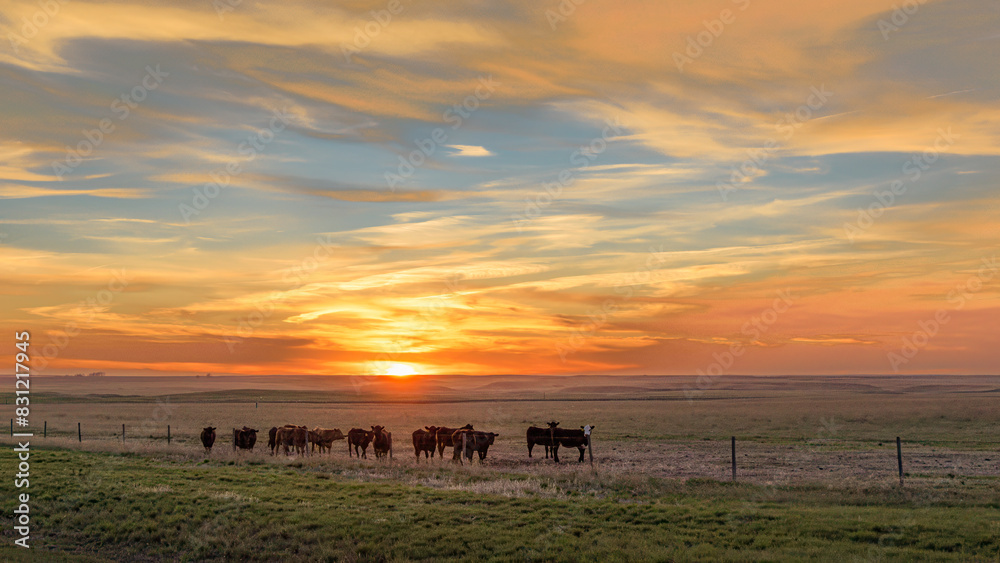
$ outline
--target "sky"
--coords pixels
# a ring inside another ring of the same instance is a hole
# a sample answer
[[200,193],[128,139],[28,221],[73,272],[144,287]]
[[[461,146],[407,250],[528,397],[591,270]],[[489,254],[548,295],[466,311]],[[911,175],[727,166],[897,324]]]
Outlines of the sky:
[[835,374],[996,373],[1000,223],[1000,4],[994,1],[764,0],[656,1],[549,0],[277,2],[214,0],[127,3],[54,0],[0,3],[0,324],[30,334],[35,373],[184,374],[702,374]]

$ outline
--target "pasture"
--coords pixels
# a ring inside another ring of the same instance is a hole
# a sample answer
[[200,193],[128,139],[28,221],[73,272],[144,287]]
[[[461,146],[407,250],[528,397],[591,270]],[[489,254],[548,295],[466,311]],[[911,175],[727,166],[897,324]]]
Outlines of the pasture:
[[[868,380],[867,388],[841,382],[780,387],[733,378],[731,388],[719,387],[688,403],[671,382],[651,391],[537,397],[523,387],[494,386],[470,402],[468,389],[430,399],[322,390],[215,390],[116,396],[86,396],[40,386],[32,421],[48,421],[49,438],[33,440],[34,545],[54,556],[103,560],[405,560],[456,557],[468,560],[728,560],[849,559],[996,560],[1000,554],[1000,417],[996,378],[903,384],[896,380]],[[395,437],[392,461],[349,459],[343,439],[326,455],[271,457],[266,447],[266,430],[287,423],[342,429],[384,424]],[[465,425],[500,433],[485,463],[459,466],[440,459],[416,461],[409,433],[425,425]],[[594,424],[594,466],[576,463],[576,450],[560,450],[561,465],[545,459],[540,446],[527,458],[524,429],[556,419],[566,428]],[[232,452],[231,428],[247,425],[262,431],[254,452]],[[205,456],[197,433],[207,425],[220,427],[212,455]],[[906,484],[897,483],[894,436],[902,436]],[[731,482],[729,436],[737,436],[737,481]],[[3,471],[13,473],[12,457],[3,456]],[[3,512],[9,519],[11,498],[5,494]],[[76,422],[82,423],[84,442],[77,442]],[[23,556],[5,547],[4,559]]]

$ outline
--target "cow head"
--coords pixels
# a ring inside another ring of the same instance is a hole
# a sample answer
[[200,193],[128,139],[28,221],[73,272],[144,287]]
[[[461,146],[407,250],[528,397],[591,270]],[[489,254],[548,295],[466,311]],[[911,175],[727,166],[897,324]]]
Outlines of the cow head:
[[425,431],[432,435],[436,435],[438,428],[439,427],[433,426],[425,426]]
[[218,428],[214,427],[207,427],[202,430],[207,433],[211,433],[215,431]]
[[341,430],[337,428],[333,428],[333,439],[336,440],[342,439],[345,437]]
[[380,434],[384,431],[384,426],[378,425],[374,426],[371,426],[372,430],[372,432],[376,435]]
[[548,422],[547,425],[550,428],[556,428],[559,424],[559,422],[555,421],[550,421],[552,422]]
[[471,424],[466,424],[466,425],[458,429],[463,430],[474,430],[473,425]]
[[490,432],[485,434],[485,435],[487,439],[487,444],[489,445],[493,445],[495,437],[499,436],[499,433]]

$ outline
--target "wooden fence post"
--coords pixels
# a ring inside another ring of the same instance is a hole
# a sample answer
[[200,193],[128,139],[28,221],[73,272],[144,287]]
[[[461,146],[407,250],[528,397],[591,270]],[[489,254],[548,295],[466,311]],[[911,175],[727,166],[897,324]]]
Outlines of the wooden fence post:
[[44,421],[43,430],[43,438],[46,438],[47,436],[47,421]]
[[898,467],[899,479],[900,486],[903,486],[904,482],[904,477],[902,460],[901,451],[901,442],[900,437],[896,437]]
[[167,439],[168,445],[170,444],[171,440],[171,434],[170,425],[168,425],[167,428]]
[[736,440],[735,436],[731,436],[731,451],[732,473],[732,480],[735,481],[736,479]]
[[78,422],[78,441],[82,443],[82,437],[81,424],[82,423]]
[[588,452],[590,464],[593,469],[594,463],[593,464],[592,446],[592,436],[588,434]]

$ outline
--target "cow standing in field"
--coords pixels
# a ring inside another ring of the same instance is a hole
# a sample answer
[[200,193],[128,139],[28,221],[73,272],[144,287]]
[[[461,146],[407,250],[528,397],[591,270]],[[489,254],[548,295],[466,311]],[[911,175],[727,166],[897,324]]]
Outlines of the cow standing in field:
[[470,423],[460,428],[437,427],[437,437],[438,453],[442,460],[444,459],[443,454],[445,447],[454,447],[453,436],[456,431],[463,430],[473,430],[473,426]]
[[558,426],[559,422],[552,421],[547,423],[547,428],[529,427],[526,434],[528,451],[529,457],[532,457],[532,450],[535,445],[542,445],[545,449],[545,458],[549,459],[550,449],[553,444],[554,434],[553,430]]
[[392,455],[392,439],[391,432],[386,431],[383,426],[372,426],[373,438],[373,449],[377,460],[378,459],[383,459],[387,454],[391,459]]
[[332,452],[332,444],[335,440],[344,439],[345,437],[341,430],[336,428],[332,429],[325,429],[317,427],[308,432],[312,447],[313,452],[318,445],[320,453],[326,452]]
[[437,432],[438,428],[435,426],[425,426],[424,429],[415,430],[412,435],[416,458],[419,463],[420,453],[423,452],[426,458],[433,458],[437,444]]
[[205,450],[206,455],[209,455],[216,439],[216,427],[207,427],[202,430],[200,437]]
[[234,452],[238,448],[244,450],[248,450],[252,451],[256,442],[256,433],[259,431],[245,426],[241,429],[233,429],[233,435],[234,439],[233,444]]
[[581,425],[580,430],[573,430],[554,428],[555,442],[552,447],[552,455],[554,462],[558,463],[558,449],[560,446],[567,447],[576,447],[579,451],[579,457],[578,462],[583,462],[586,449],[589,444],[590,438],[589,432],[597,427],[593,425],[589,425],[589,429]]
[[472,462],[474,452],[478,454],[479,459],[481,464],[485,460],[489,447],[494,444],[495,437],[499,436],[499,433],[477,431],[461,429],[453,434],[454,451],[453,462],[456,460],[463,464],[462,459],[463,453],[465,458]]
[[277,450],[277,445],[276,436],[278,429],[277,427],[272,427],[269,432],[268,446],[271,452],[271,455],[275,455]]
[[352,457],[351,452],[353,446],[354,452],[360,458],[367,459],[366,451],[368,446],[374,438],[374,432],[368,431],[358,428],[352,428],[348,433],[348,438],[347,442],[348,446],[349,457]]
[[309,452],[308,449],[309,433],[306,426],[287,425],[277,429],[275,438],[276,447],[281,446],[286,456],[289,455],[289,446],[294,447],[295,453],[299,455],[304,454],[308,456]]

